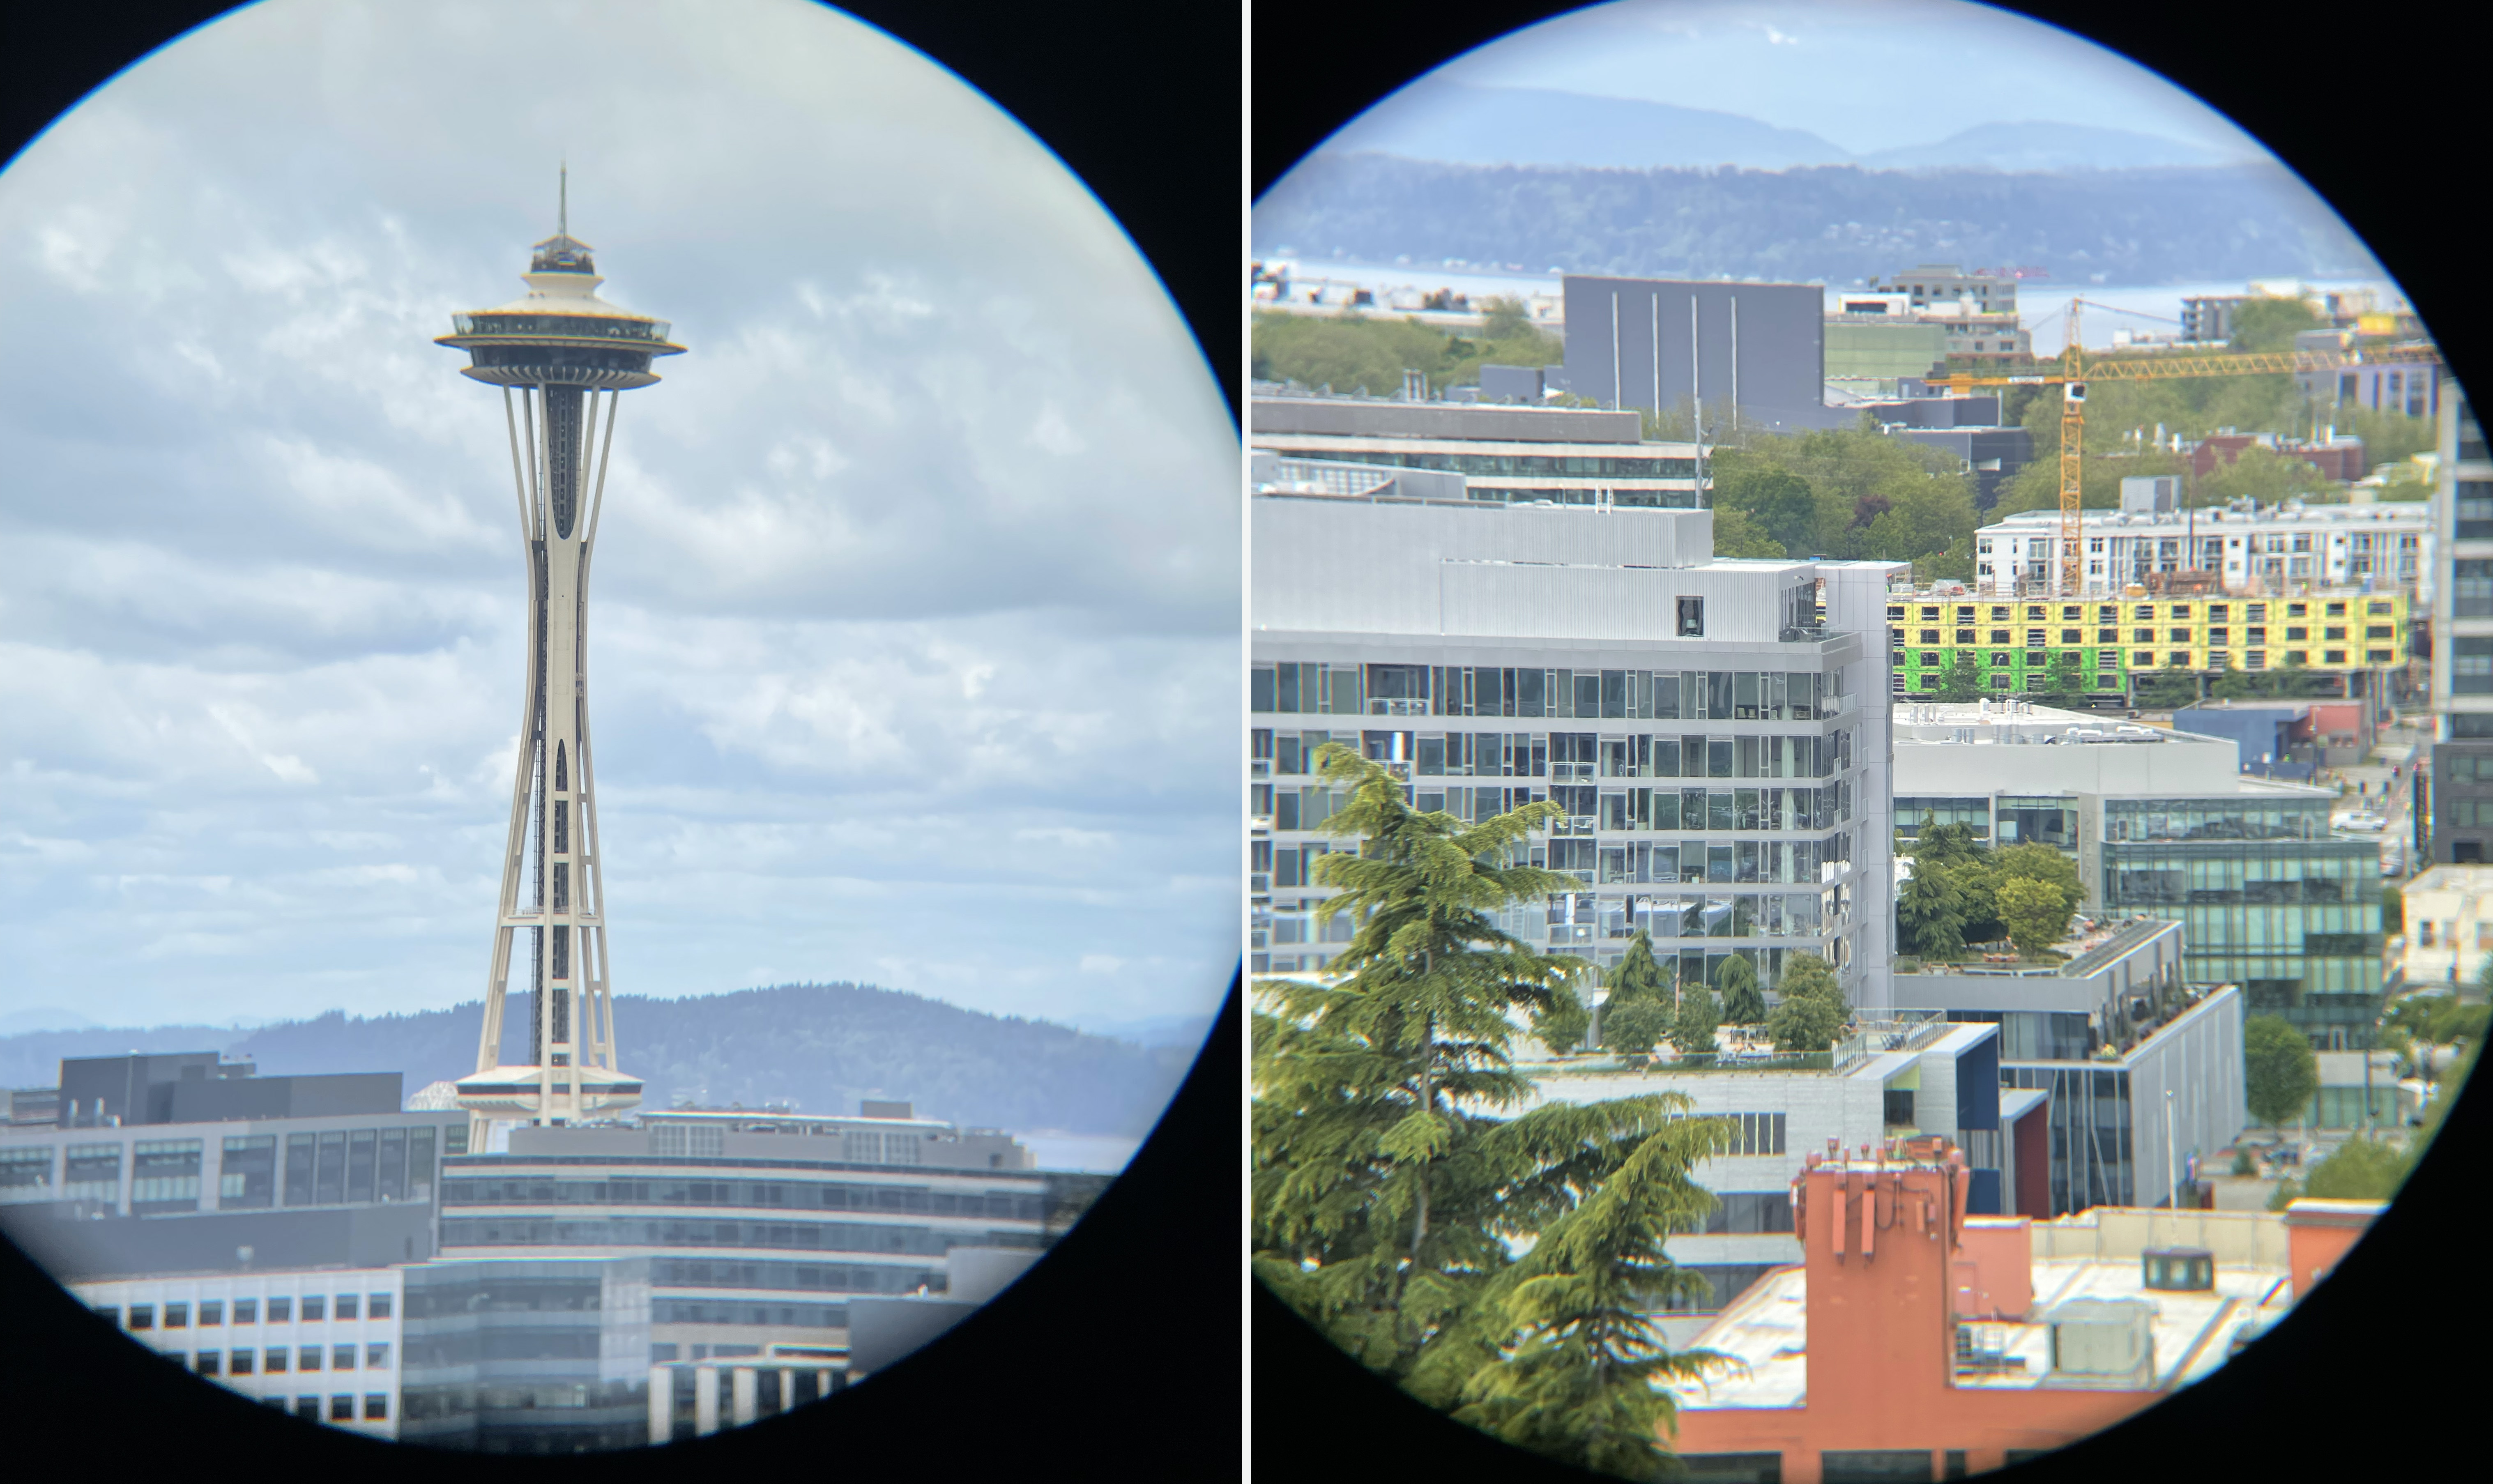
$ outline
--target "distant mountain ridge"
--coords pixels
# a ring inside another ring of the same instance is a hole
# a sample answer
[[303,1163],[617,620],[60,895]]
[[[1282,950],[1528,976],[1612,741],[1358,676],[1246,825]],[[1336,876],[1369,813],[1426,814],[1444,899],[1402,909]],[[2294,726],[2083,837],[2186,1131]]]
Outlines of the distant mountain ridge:
[[[679,1093],[718,1106],[794,1099],[801,1113],[852,1113],[865,1097],[910,1100],[921,1115],[984,1127],[1136,1136],[1148,1132],[1190,1065],[1203,1037],[1152,1047],[1017,1017],[999,1017],[871,985],[787,985],[677,1000],[617,995],[615,1016],[624,1070],[645,1079],[649,1106],[663,1108]],[[445,1010],[352,1019],[342,1012],[245,1030],[205,1025],[52,1030],[0,1037],[0,1086],[50,1086],[62,1057],[212,1049],[252,1057],[262,1075],[357,1071],[403,1071],[406,1093],[473,1072],[482,1005],[471,1002]],[[520,994],[506,1010],[505,1059],[525,1059],[527,995]]]
[[1849,164],[1875,169],[2053,170],[2214,166],[2243,162],[2214,149],[2131,131],[2046,122],[1983,122],[1929,142],[1855,153],[1806,130],[1779,127],[1746,115],[1652,102],[1543,89],[1487,87],[1428,77],[1413,84],[1369,115],[1355,121],[1323,146],[1326,154],[1373,153],[1450,163],[1603,168],[1739,168],[1772,170]]
[[1463,165],[1371,154],[1319,153],[1300,165],[1254,207],[1249,230],[1256,252],[1291,254],[1311,271],[1331,253],[1367,262],[1528,263],[1578,274],[1816,281],[1846,287],[1925,262],[2043,267],[2058,282],[2140,285],[2280,276],[2375,278],[2386,274],[2351,231],[2284,168],[2273,164],[2025,173],[1985,170],[1873,171],[1846,164],[1773,171]]

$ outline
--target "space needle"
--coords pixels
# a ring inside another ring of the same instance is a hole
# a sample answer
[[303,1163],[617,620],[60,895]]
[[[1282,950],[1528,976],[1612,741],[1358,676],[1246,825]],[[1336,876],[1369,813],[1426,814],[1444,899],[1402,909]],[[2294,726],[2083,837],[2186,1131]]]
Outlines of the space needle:
[[[529,591],[528,659],[521,734],[476,1072],[457,1081],[457,1105],[470,1114],[468,1148],[482,1153],[493,1122],[571,1123],[615,1115],[639,1105],[643,1084],[617,1065],[586,675],[586,616],[589,572],[619,393],[660,380],[648,368],[656,357],[682,353],[666,323],[599,299],[591,248],[568,234],[565,169],[556,235],[534,246],[523,299],[453,317],[455,332],[435,341],[470,354],[461,374],[502,389]],[[527,930],[525,974],[532,1007],[526,1064],[501,1063],[504,1013],[521,929]]]

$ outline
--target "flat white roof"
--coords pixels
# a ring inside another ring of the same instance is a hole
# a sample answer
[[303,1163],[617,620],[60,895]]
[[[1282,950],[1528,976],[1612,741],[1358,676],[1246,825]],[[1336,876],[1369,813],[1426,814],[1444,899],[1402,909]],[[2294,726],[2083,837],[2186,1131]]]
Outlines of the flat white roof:
[[[2229,1359],[2232,1338],[2246,1325],[2266,1327],[2292,1306],[2290,1276],[2284,1269],[2218,1263],[2211,1291],[2181,1292],[2147,1290],[2139,1257],[2117,1259],[2042,1259],[2032,1262],[2033,1322],[1969,1321],[1988,1350],[2027,1362],[2024,1369],[1957,1376],[1954,1384],[1965,1389],[2036,1389],[2051,1374],[2050,1326],[2038,1319],[2069,1299],[2141,1299],[2150,1305],[2156,1389],[2168,1391],[2203,1379]],[[1705,1380],[1668,1384],[1682,1410],[1786,1408],[1801,1405],[1807,1392],[1806,1269],[1795,1265],[1766,1275],[1685,1348],[1715,1350],[1737,1357],[1749,1367],[1748,1376],[1720,1372]]]

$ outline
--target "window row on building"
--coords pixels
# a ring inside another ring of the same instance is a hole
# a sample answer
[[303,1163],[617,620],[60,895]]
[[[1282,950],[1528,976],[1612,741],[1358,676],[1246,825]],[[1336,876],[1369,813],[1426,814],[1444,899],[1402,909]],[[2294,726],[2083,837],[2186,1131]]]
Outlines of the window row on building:
[[1919,600],[1891,604],[1886,612],[1892,626],[1914,620],[1970,627],[1981,621],[1997,624],[2020,622],[2116,626],[2124,622],[2227,624],[2238,615],[2241,624],[2256,625],[2271,621],[2324,620],[2338,622],[2404,621],[2406,602],[2404,594],[2367,595],[2296,601],[2176,599],[2125,599],[2118,602],[2066,602],[1981,603],[1959,600]]
[[[366,1295],[353,1293],[275,1296],[230,1300],[203,1299],[194,1302],[132,1303],[127,1308],[126,1327],[136,1332],[161,1327],[165,1330],[193,1327],[214,1327],[227,1323],[246,1325],[261,1322],[263,1301],[267,1324],[329,1322],[349,1322],[364,1319],[382,1321],[392,1316],[393,1294],[376,1292]],[[125,1322],[120,1305],[97,1306],[96,1313],[115,1323]]]
[[1041,1196],[1008,1191],[961,1192],[894,1185],[795,1180],[602,1179],[579,1180],[533,1176],[449,1179],[443,1183],[443,1202],[446,1208],[507,1204],[670,1205],[844,1210],[1038,1221],[1045,1212]]
[[764,1222],[638,1219],[620,1216],[597,1220],[568,1220],[547,1217],[445,1217],[441,1223],[442,1249],[513,1246],[676,1247],[736,1247],[940,1256],[954,1245],[1036,1246],[1035,1234],[1018,1232],[967,1232],[887,1225],[836,1222]]
[[1403,450],[1384,451],[1310,447],[1299,450],[1277,450],[1308,459],[1493,477],[1553,476],[1586,478],[1664,480],[1693,480],[1697,472],[1695,459],[1650,455],[1549,455]]
[[[271,1133],[222,1138],[213,1209],[234,1210],[430,1200],[436,1172],[436,1130],[430,1126],[290,1133],[283,1141]],[[206,1141],[202,1137],[75,1142],[56,1146],[47,1144],[0,1150],[0,1202],[76,1201],[120,1209],[126,1198],[132,1215],[157,1215],[204,1209]],[[464,1127],[453,1142],[464,1149]]]
[[1255,664],[1250,669],[1250,709],[1259,714],[1406,715],[1641,720],[1805,721],[1829,719],[1846,709],[1836,685],[1841,671],[1574,669],[1308,662]]
[[256,1374],[275,1375],[324,1371],[338,1372],[389,1369],[392,1346],[382,1341],[364,1345],[238,1348],[227,1350],[205,1350],[184,1354],[166,1351],[167,1357],[185,1362],[199,1375],[243,1377]]

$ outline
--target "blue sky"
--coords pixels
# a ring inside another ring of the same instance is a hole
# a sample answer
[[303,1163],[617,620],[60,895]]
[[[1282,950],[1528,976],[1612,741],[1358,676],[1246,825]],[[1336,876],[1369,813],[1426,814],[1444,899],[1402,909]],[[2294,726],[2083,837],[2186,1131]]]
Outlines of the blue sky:
[[861,979],[1002,1013],[1097,1022],[1210,1012],[1237,958],[1238,446],[1216,381],[1128,239],[1040,144],[957,79],[882,34],[800,0],[435,3],[270,0],[197,31],[117,77],[0,177],[0,1015],[55,1005],[106,1024],[445,1006],[482,993],[523,680],[524,584],[499,398],[431,342],[454,313],[516,298],[528,244],[552,233],[556,162],[569,159],[572,231],[596,246],[608,299],[671,320],[689,351],[623,403],[590,606],[590,671],[617,992],[676,995],[795,979]]
[[1979,122],[2057,122],[2145,133],[2240,156],[2266,153],[2224,117],[2156,74],[2088,41],[2018,15],[1953,0],[1623,0],[1560,16],[1501,39],[1447,65],[1440,75],[1480,85],[1528,87],[1651,101],[1733,113],[1810,132],[1855,152],[1929,142]]

